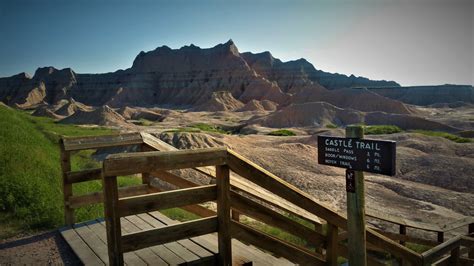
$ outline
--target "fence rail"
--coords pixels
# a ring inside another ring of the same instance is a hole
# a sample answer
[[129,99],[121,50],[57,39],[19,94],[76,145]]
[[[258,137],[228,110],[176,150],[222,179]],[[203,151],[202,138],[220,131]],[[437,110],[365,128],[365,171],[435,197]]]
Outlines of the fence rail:
[[[317,202],[314,198],[235,152],[224,148],[216,148],[178,151],[173,147],[146,133],[131,133],[105,137],[65,139],[61,142],[61,160],[65,207],[65,220],[68,225],[74,223],[74,209],[89,204],[104,202],[107,233],[109,261],[113,265],[123,265],[123,253],[159,244],[218,231],[219,265],[231,265],[232,252],[230,242],[232,237],[270,251],[289,260],[302,265],[337,265],[337,257],[347,257],[347,249],[345,245],[347,221],[344,216]],[[423,254],[416,253],[404,246],[405,241],[435,246],[440,239],[439,234],[468,224],[470,234],[474,232],[473,220],[468,218],[443,226],[434,226],[402,220],[377,213],[369,213],[368,216],[400,225],[400,235],[367,228],[368,248],[386,252],[412,265],[464,265],[474,261],[473,238],[460,236],[438,245]],[[132,234],[121,234],[120,217],[172,207],[182,207],[204,217],[197,220]],[[140,145],[142,152],[109,155],[104,161],[102,169],[71,171],[70,160],[71,152],[79,150],[128,145]],[[301,246],[267,234],[241,220],[242,215],[286,232],[304,240],[308,245]],[[201,186],[169,171],[174,169],[192,169],[215,180],[215,184]],[[103,179],[103,192],[76,196],[72,194],[72,184]],[[142,174],[143,185],[121,188],[117,187],[117,175]],[[406,228],[419,229],[438,233],[437,241],[406,236]],[[163,191],[150,185],[151,177],[160,179],[177,187],[177,190]],[[217,203],[217,211],[208,209],[198,204],[211,201]],[[368,256],[368,265],[383,265],[376,258]],[[305,224],[290,218],[291,214],[303,220]]]

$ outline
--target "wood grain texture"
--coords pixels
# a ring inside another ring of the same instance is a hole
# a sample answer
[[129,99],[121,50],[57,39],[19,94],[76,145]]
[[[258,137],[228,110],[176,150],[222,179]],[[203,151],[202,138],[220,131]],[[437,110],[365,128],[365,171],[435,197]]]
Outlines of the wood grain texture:
[[206,149],[182,150],[167,152],[162,152],[158,151],[154,152],[142,152],[115,154],[109,155],[104,161],[103,165],[104,175],[128,175],[159,170],[164,170],[190,168],[201,166],[218,165],[222,165],[226,163],[227,159],[227,148],[208,148]]
[[100,180],[101,178],[101,174],[102,170],[101,168],[98,168],[94,169],[90,169],[78,171],[72,171],[66,172],[66,182],[69,184],[84,182],[95,180]]
[[328,223],[327,226],[327,236],[326,257],[326,265],[329,266],[336,266],[337,264],[338,252],[338,227],[334,225]]
[[67,172],[70,172],[71,170],[70,152],[65,150],[64,144],[64,140],[62,137],[59,144],[60,146],[60,162],[62,174],[62,190],[63,194],[64,212],[64,220],[66,225],[72,226],[75,223],[74,210],[70,205],[70,197],[73,196],[72,184],[68,182]]
[[305,240],[310,244],[314,246],[319,246],[326,242],[326,237],[307,227],[281,214],[270,209],[235,192],[231,191],[230,195],[231,197],[231,207],[240,213],[270,225],[276,227]]
[[218,228],[218,246],[219,250],[218,259],[219,265],[229,266],[232,265],[232,246],[230,228],[230,168],[226,165],[222,165],[220,166],[216,166],[216,174],[217,196],[217,206]]
[[120,222],[120,218],[118,210],[118,200],[119,196],[118,194],[117,177],[113,176],[103,176],[103,187],[105,198],[104,206],[108,248],[109,261],[110,265],[123,265],[124,263],[122,247],[121,226]]
[[63,137],[64,146],[66,151],[102,148],[106,147],[123,146],[139,144],[143,143],[142,136],[138,133],[123,133],[119,134],[113,135],[95,136],[75,137]]
[[238,239],[269,251],[279,256],[281,256],[295,263],[302,265],[325,265],[324,260],[308,250],[303,249],[264,233],[251,227],[235,221],[231,221],[231,232],[232,236]]
[[[78,196],[74,196],[70,197],[69,202],[69,206],[72,208],[77,208],[91,204],[102,203],[104,198],[103,196],[103,192],[93,192],[88,194]],[[148,185],[144,184],[140,185],[118,188],[119,198],[133,196],[149,193],[149,189]]]
[[129,215],[170,208],[179,207],[216,200],[217,196],[217,185],[209,185],[190,188],[180,189],[155,193],[130,197],[119,199],[119,212],[121,217]]
[[211,233],[217,231],[217,217],[207,217],[209,218],[204,218],[186,222],[161,228],[148,230],[132,234],[127,234],[122,237],[122,243],[123,252],[127,252],[156,245],[158,245],[182,239]]
[[[281,208],[285,211],[310,222],[315,222],[321,224],[319,218],[315,215],[305,210],[300,208],[280,197],[256,186],[245,179],[231,172],[231,186],[235,189],[239,189],[247,192],[259,197],[263,201],[276,207]],[[160,151],[175,151],[179,150],[173,146],[168,144],[148,133],[143,132],[141,133],[144,143],[150,147]],[[208,166],[206,167],[195,167],[193,169],[212,178],[216,177],[215,167]]]

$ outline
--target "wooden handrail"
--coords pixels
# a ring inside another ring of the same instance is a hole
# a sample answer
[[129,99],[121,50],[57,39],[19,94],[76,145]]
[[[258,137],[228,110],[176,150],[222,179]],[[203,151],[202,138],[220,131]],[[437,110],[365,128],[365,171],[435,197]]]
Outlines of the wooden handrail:
[[[229,243],[231,235],[270,250],[295,262],[304,264],[310,262],[316,265],[324,263],[325,259],[312,252],[277,239],[235,221],[230,221],[229,212],[231,207],[241,213],[305,239],[314,246],[323,244],[327,250],[326,262],[334,265],[339,244],[338,227],[347,231],[347,221],[345,216],[317,202],[313,197],[257,165],[236,152],[223,148],[188,150],[179,150],[146,133],[129,133],[106,137],[85,137],[61,140],[61,151],[66,219],[68,223],[72,222],[70,211],[82,205],[102,202],[104,194],[99,192],[80,196],[72,196],[72,184],[95,180],[102,176],[104,183],[106,219],[109,242],[109,254],[118,254],[156,244],[150,236],[160,236],[159,244],[172,241],[179,237],[186,238],[219,230],[219,249],[221,263],[228,264],[231,251],[226,249],[221,243]],[[120,232],[120,216],[177,206],[196,204],[202,202],[215,200],[218,205],[218,216],[209,217],[170,228],[163,228],[122,236]],[[417,253],[383,235],[384,234],[400,241],[420,241],[416,238],[382,232],[367,228],[367,242],[372,246],[386,251],[415,265],[425,265],[438,261],[446,252],[451,252],[450,262],[472,260],[472,258],[460,258],[460,246],[473,246],[473,238],[458,237],[441,244],[422,254]],[[130,145],[141,144],[153,149],[162,149],[166,151],[155,151],[109,155],[104,162],[100,173],[97,169],[70,171],[70,152],[77,150]],[[148,182],[150,175],[162,176],[163,180],[184,188],[174,191],[138,196],[151,191],[149,183],[134,188],[118,188],[116,176],[133,174],[144,173]],[[404,228],[408,227],[441,233],[469,224],[470,232],[473,231],[474,217],[468,217],[443,226],[433,225],[405,220],[369,210],[367,216],[398,224]],[[198,187],[194,183],[171,174],[166,170],[192,168],[212,178],[217,178],[217,185]],[[328,235],[324,236],[311,229],[289,219],[285,216],[267,207],[269,204],[310,221],[320,222],[318,216],[328,222]],[[111,258],[111,264],[123,264],[123,257]],[[223,179],[218,175],[230,177],[230,183],[220,183]],[[232,190],[244,192],[241,196]],[[193,228],[200,224],[202,228]],[[144,237],[151,240],[142,241]],[[269,247],[276,244],[276,248]],[[219,186],[223,189],[220,193]]]
[[231,228],[232,236],[238,239],[264,249],[291,260],[302,265],[325,265],[324,259],[316,255],[315,253],[269,235],[251,227],[235,221],[231,221]]
[[454,249],[459,248],[461,244],[461,240],[462,236],[457,236],[429,250],[422,253],[423,261],[423,265],[430,265],[434,262],[440,259],[444,255]]
[[[232,170],[238,174],[248,179],[252,182],[287,200],[300,207],[322,218],[343,229],[347,230],[347,222],[345,217],[322,205],[314,200],[311,196],[264,169],[242,156],[229,149],[229,154],[228,163]],[[422,259],[421,255],[399,244],[367,227],[367,241],[373,244],[381,247],[393,254],[418,265],[422,263]]]
[[209,217],[195,220],[172,225],[160,228],[143,231],[137,233],[127,234],[122,237],[122,252],[127,252],[137,250],[143,248],[179,240],[212,233],[218,231],[218,226],[217,215],[212,217]]
[[201,166],[222,165],[226,163],[227,157],[227,152],[226,148],[209,148],[207,149],[183,150],[168,152],[157,151],[149,152],[124,153],[108,155],[103,164],[103,174],[106,176],[129,175],[139,173],[148,173],[153,171],[189,168]]
[[144,143],[140,133],[134,133],[125,133],[112,135],[96,136],[74,137],[62,137],[62,141],[64,146],[64,151],[70,151],[103,148],[108,147],[123,146],[134,145]]
[[326,237],[307,227],[258,203],[236,193],[231,191],[231,208],[238,210],[239,213],[243,214],[272,226],[279,228],[287,232],[307,241],[309,243],[314,246],[319,246],[326,242]]
[[170,208],[179,207],[216,200],[217,196],[217,189],[216,185],[208,185],[204,186],[168,191],[155,193],[124,198],[119,199],[119,213],[121,217],[141,213]]

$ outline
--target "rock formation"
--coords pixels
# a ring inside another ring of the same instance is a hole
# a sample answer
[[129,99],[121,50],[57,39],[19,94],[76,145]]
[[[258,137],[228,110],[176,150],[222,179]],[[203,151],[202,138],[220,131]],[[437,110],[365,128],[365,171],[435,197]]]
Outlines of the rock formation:
[[60,119],[60,123],[71,124],[87,124],[109,126],[118,126],[126,124],[126,120],[119,114],[107,105],[103,105],[105,106],[100,107],[95,110],[91,111],[86,111],[78,110],[72,115],[61,120]]
[[[210,99],[213,93],[219,91],[227,91],[236,99],[244,103],[254,100],[262,101],[267,100],[282,106],[291,104],[293,96],[304,93],[296,99],[304,98],[308,87],[320,91],[327,91],[319,82],[324,85],[331,74],[316,70],[310,63],[303,59],[287,62],[283,62],[275,58],[268,52],[259,54],[240,53],[231,40],[211,48],[203,49],[193,45],[175,49],[163,46],[148,52],[140,52],[135,59],[131,68],[110,73],[98,74],[78,74],[68,68],[60,70],[51,67],[39,68],[32,78],[24,73],[7,78],[0,78],[0,100],[10,105],[16,104],[22,108],[29,108],[44,102],[54,106],[61,100],[72,98],[86,105],[93,106],[107,105],[118,108],[128,106],[150,107],[155,106],[178,108],[191,108],[201,105]],[[330,89],[368,85],[375,86],[398,85],[392,82],[373,81],[363,78],[355,78],[336,75],[338,81]],[[344,108],[336,102],[331,103]],[[384,108],[376,111],[386,111]]]
[[417,105],[428,105],[446,103],[464,102],[474,104],[474,87],[467,85],[447,85],[431,86],[423,86],[401,87],[370,88],[370,90],[383,96],[401,101],[405,103]]
[[218,92],[214,92],[209,99],[200,105],[196,107],[191,109],[191,111],[210,111],[214,112],[219,111],[233,111],[243,107],[244,105],[243,103],[235,99],[230,92],[226,91],[220,91]]

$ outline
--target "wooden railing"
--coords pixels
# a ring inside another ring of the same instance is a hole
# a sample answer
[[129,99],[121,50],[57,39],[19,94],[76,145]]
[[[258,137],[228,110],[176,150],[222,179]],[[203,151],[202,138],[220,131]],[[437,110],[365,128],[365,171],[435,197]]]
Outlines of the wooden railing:
[[[219,262],[224,265],[229,265],[231,256],[230,238],[235,238],[254,245],[301,265],[337,265],[337,257],[347,257],[347,248],[344,241],[347,228],[347,221],[344,215],[338,213],[314,200],[311,196],[231,150],[223,148],[178,151],[173,147],[146,133],[135,135],[126,133],[125,142],[86,138],[62,141],[62,158],[68,159],[71,151],[79,149],[140,144],[143,150],[161,150],[161,152],[143,152],[109,155],[100,171],[96,169],[79,172],[70,172],[70,168],[63,167],[66,193],[70,188],[66,185],[102,178],[104,192],[83,196],[75,196],[65,193],[65,210],[91,203],[101,202],[106,194],[105,208],[110,260],[111,264],[123,264],[123,253],[153,245],[213,232],[218,232],[219,246]],[[459,262],[462,265],[472,265],[474,253],[472,238],[464,236],[445,242],[422,254],[417,253],[400,244],[397,240],[411,241],[411,239],[389,239],[394,236],[368,227],[367,234],[368,248],[388,253],[411,265],[445,265]],[[133,234],[122,235],[120,231],[120,217],[128,215],[172,207],[182,207],[204,218],[171,226]],[[305,241],[307,245],[297,245],[267,234],[246,222],[243,216],[256,220],[289,233]],[[192,169],[215,180],[215,184],[202,186],[180,176],[173,174],[168,170],[184,168]],[[118,188],[116,176],[135,174],[141,173],[144,185],[136,187]],[[177,187],[176,190],[153,193],[160,190],[149,185],[151,178],[158,178]],[[198,204],[212,200],[217,203],[217,213]],[[381,261],[369,256],[368,265],[383,265]],[[295,216],[304,221],[305,225],[288,217]],[[322,230],[322,224],[326,224],[326,230]],[[69,215],[65,215],[67,223]]]
[[[64,209],[64,217],[66,226],[75,224],[75,209],[92,204],[103,203],[103,191],[82,195],[73,195],[73,185],[79,183],[97,180],[101,180],[102,176],[102,169],[100,168],[75,171],[71,171],[71,157],[73,153],[82,150],[104,148],[122,146],[127,146],[140,145],[142,149],[145,147],[140,133],[128,133],[124,134],[101,136],[79,137],[70,138],[64,137],[60,139],[60,155],[62,174]],[[120,188],[119,195],[122,197],[137,195],[156,191],[149,184],[146,175],[142,175],[143,183],[142,185]]]

